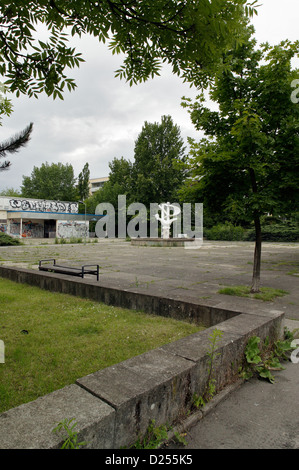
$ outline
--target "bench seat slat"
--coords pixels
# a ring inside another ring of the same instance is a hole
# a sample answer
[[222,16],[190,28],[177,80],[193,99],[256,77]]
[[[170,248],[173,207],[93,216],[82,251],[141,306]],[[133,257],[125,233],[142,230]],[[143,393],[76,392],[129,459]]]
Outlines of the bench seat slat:
[[[83,278],[85,274],[92,274],[97,276],[97,280],[99,280],[99,265],[84,265],[81,268],[73,266],[65,266],[57,264],[55,259],[50,259],[52,260],[46,259],[48,260],[39,260],[39,270],[45,271],[56,272],[56,273],[79,276]],[[47,264],[41,264],[45,261]],[[49,264],[50,260],[53,264]],[[90,268],[93,266],[95,269]]]

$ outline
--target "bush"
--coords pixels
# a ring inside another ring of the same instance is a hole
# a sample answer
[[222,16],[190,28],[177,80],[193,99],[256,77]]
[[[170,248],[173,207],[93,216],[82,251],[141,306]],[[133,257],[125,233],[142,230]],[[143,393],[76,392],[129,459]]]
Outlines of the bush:
[[[299,241],[299,229],[297,224],[293,223],[287,224],[280,224],[268,225],[262,226],[262,240],[265,241],[290,242],[294,242]],[[251,229],[246,232],[245,240],[250,241],[255,241],[255,230]]]
[[[235,226],[228,222],[224,224],[218,224],[210,228],[204,228],[204,237],[208,240],[239,241],[255,241],[255,229],[253,228],[247,230],[240,226]],[[285,242],[295,242],[299,241],[299,229],[297,223],[288,222],[284,224],[272,224],[262,225],[262,241]]]
[[245,229],[240,226],[235,226],[229,222],[224,224],[219,224],[209,229],[204,229],[204,235],[206,239],[211,240],[215,240],[236,241],[240,241],[244,240],[245,234]]
[[21,241],[17,238],[14,238],[4,233],[0,233],[0,246],[4,246],[21,245]]

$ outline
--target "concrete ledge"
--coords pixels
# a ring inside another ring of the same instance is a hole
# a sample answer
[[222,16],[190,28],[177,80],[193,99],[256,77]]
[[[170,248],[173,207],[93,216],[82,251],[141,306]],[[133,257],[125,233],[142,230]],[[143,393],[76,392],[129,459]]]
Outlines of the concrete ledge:
[[174,422],[177,418],[186,408],[191,399],[191,389],[190,385],[192,372],[195,364],[185,359],[171,354],[165,351],[157,349],[77,380],[78,384],[91,393],[108,403],[116,410],[115,421],[115,444],[117,448],[135,443],[139,435],[144,434],[151,420],[155,420],[157,425]]
[[77,428],[79,440],[88,440],[90,448],[101,448],[108,449],[113,447],[113,441],[115,417],[115,411],[108,405],[74,384],[43,397],[0,414],[0,449],[51,449],[60,448],[63,442],[63,436],[52,432],[59,422],[65,419],[74,418],[78,424]]
[[165,247],[184,247],[185,242],[195,242],[195,238],[172,238],[168,239],[156,238],[132,238],[131,241],[131,245],[138,246],[144,246]]
[[54,435],[51,430],[64,418],[74,418],[78,425],[76,429],[80,440],[87,441],[90,448],[116,449],[133,444],[139,436],[145,433],[150,421],[155,418],[156,425],[167,424],[176,425],[184,418],[191,405],[193,394],[203,394],[209,371],[207,354],[210,344],[209,340],[217,318],[217,328],[224,333],[217,345],[215,366],[216,388],[220,391],[236,377],[236,373],[243,359],[244,350],[249,336],[258,335],[263,339],[268,335],[273,341],[280,336],[283,327],[284,313],[265,307],[257,310],[257,304],[250,306],[241,301],[232,307],[224,302],[215,306],[184,302],[166,297],[162,298],[151,293],[123,291],[86,280],[71,279],[49,273],[41,273],[23,269],[9,268],[0,266],[0,275],[15,281],[28,283],[50,290],[88,297],[111,304],[143,309],[147,312],[179,318],[204,319],[209,326],[206,330],[192,335],[81,378],[73,384],[46,396],[8,411],[0,415],[0,448],[56,448],[61,446],[61,437]]
[[125,289],[120,285],[116,287],[107,284],[102,280],[99,282],[88,279],[77,279],[70,276],[19,268],[12,267],[0,266],[0,276],[16,282],[27,283],[34,286],[54,292],[58,292],[87,298],[107,304],[135,310],[140,310],[146,313],[199,323],[207,327],[209,327],[239,314],[241,310],[229,310],[223,305],[217,306],[202,302],[195,302],[193,298],[188,301],[183,301],[176,298],[158,294],[154,287],[144,288],[135,288]]

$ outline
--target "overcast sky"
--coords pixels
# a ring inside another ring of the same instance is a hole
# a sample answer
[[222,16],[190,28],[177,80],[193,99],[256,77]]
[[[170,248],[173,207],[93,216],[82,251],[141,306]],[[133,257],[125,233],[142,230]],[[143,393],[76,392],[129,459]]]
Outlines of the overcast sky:
[[[78,41],[78,52],[82,52],[85,61],[79,69],[71,71],[70,76],[76,79],[77,89],[70,93],[66,91],[64,101],[54,100],[43,95],[38,99],[22,97],[12,99],[14,111],[10,118],[4,118],[0,133],[2,141],[25,128],[30,122],[34,122],[34,129],[30,143],[17,154],[9,158],[12,164],[8,171],[0,172],[0,190],[11,188],[19,189],[22,183],[22,175],[30,176],[34,166],[40,167],[42,163],[72,163],[76,178],[87,161],[89,165],[91,178],[109,176],[109,163],[115,157],[124,157],[133,161],[135,141],[145,121],[152,122],[160,121],[162,115],[170,115],[181,130],[182,136],[187,144],[187,136],[199,139],[200,135],[193,127],[186,109],[180,106],[182,96],[196,98],[196,90],[183,83],[166,68],[162,71],[161,76],[142,84],[131,87],[126,82],[114,77],[114,72],[121,64],[121,58],[112,55],[107,46],[99,44],[95,38],[86,37]],[[259,15],[253,19],[258,44],[267,41],[271,44],[276,44],[285,39],[294,41],[299,39],[298,29],[299,21],[299,0],[260,0]]]

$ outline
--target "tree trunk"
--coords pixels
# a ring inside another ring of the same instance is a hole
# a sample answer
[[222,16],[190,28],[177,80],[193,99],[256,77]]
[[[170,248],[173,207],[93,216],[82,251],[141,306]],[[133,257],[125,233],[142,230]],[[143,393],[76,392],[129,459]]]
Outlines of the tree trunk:
[[[256,293],[260,292],[260,279],[261,257],[261,252],[262,238],[260,218],[259,214],[256,212],[254,213],[255,235],[255,245],[254,258],[253,273],[251,289],[251,293]],[[250,168],[249,170],[251,182],[252,190],[254,194],[258,194],[258,188],[254,169]]]
[[251,293],[258,293],[260,288],[260,279],[261,257],[262,237],[260,220],[259,216],[254,217],[255,229],[255,236],[256,234],[255,245],[254,258],[253,273],[251,289]]

